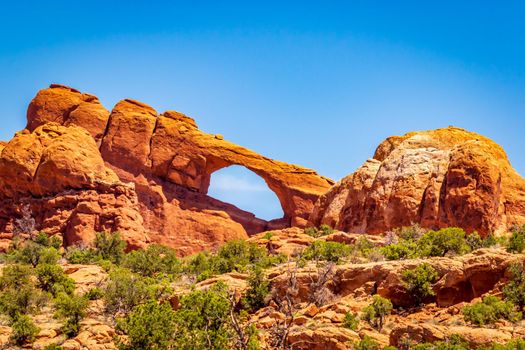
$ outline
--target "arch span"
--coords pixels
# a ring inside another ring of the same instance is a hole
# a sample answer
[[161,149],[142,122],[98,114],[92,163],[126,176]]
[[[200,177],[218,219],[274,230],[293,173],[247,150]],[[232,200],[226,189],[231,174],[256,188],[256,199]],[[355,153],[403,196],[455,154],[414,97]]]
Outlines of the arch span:
[[233,165],[218,170],[211,175],[211,179],[207,194],[211,197],[234,205],[240,209],[253,213],[257,218],[268,221],[276,219],[281,219],[284,215],[280,201],[274,192],[270,190],[268,186],[264,180],[256,174],[241,166]]

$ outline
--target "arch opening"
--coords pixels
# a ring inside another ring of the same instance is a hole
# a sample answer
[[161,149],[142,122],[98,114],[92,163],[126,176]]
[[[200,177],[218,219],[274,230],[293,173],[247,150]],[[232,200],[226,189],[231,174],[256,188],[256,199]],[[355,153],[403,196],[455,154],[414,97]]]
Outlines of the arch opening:
[[284,213],[281,204],[277,196],[268,186],[263,178],[245,167],[238,165],[232,165],[215,171],[211,174],[210,183],[208,190],[208,195],[213,198],[233,205],[242,210],[252,213],[258,218],[267,221],[284,218]]

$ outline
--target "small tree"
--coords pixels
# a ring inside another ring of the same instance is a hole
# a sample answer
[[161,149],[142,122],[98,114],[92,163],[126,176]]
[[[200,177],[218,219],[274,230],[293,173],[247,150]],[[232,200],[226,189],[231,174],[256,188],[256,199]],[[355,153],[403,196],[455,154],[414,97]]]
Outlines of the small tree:
[[75,286],[74,280],[66,275],[63,270],[59,265],[49,264],[40,264],[36,269],[36,274],[38,282],[38,286],[43,290],[51,293],[56,296],[59,293],[63,292],[69,294],[73,293]]
[[378,350],[379,348],[379,344],[369,336],[365,335],[361,340],[354,345],[355,349],[358,350]]
[[122,350],[134,350],[151,349],[155,350],[172,349],[174,341],[175,321],[175,314],[171,307],[168,303],[158,303],[155,301],[151,300],[146,303],[137,307],[123,320],[118,323],[119,328],[123,330],[127,336],[127,341],[117,340],[117,347]]
[[181,299],[181,307],[177,312],[175,318],[175,341],[180,348],[211,349],[227,349],[230,341],[228,326],[229,320],[230,303],[228,299],[228,294],[227,287],[223,282],[219,282],[206,291],[194,291]]
[[494,323],[500,319],[506,319],[513,322],[518,321],[521,317],[521,313],[517,311],[515,306],[509,302],[503,301],[494,296],[485,296],[482,301],[474,304],[465,306],[462,311],[465,319],[465,321],[481,326]]
[[151,245],[146,248],[133,251],[125,255],[123,259],[122,265],[128,268],[132,271],[147,277],[153,277],[160,274],[173,275],[180,271],[180,263],[176,255],[176,251],[168,247],[157,245]]
[[110,261],[118,265],[124,256],[124,252],[126,247],[126,242],[121,239],[119,233],[117,232],[109,234],[104,232],[96,233],[96,237],[94,242],[96,250],[100,255],[102,259]]
[[363,310],[363,319],[369,322],[369,323],[380,331],[384,324],[384,318],[391,313],[393,306],[391,301],[378,295],[374,295],[372,303]]
[[402,276],[405,286],[409,295],[414,296],[417,306],[423,302],[425,298],[436,295],[432,288],[432,284],[437,281],[439,276],[436,270],[428,263],[423,263],[412,269],[403,271]]
[[429,231],[423,235],[423,236],[418,242],[418,251],[420,252],[420,256],[444,256],[450,253],[457,255],[468,253],[470,249],[466,242],[465,237],[466,233],[463,229],[451,227],[452,228],[444,228],[438,231]]
[[510,237],[508,242],[507,251],[513,253],[522,253],[525,248],[525,226],[522,227],[514,230],[513,231],[511,237]]
[[345,317],[342,324],[343,327],[346,328],[353,330],[357,330],[359,324],[359,320],[356,314],[353,313],[349,311],[345,315]]
[[54,301],[56,310],[55,317],[60,319],[64,319],[65,322],[62,328],[63,332],[69,337],[77,335],[80,329],[80,323],[85,316],[88,304],[88,299],[83,296],[80,296],[73,294],[60,293]]
[[511,274],[511,277],[508,283],[504,286],[503,290],[506,300],[510,301],[516,305],[522,310],[525,306],[525,273],[523,265],[517,263],[511,265],[509,269]]
[[302,257],[307,260],[324,261],[338,263],[340,259],[347,256],[351,253],[352,249],[351,247],[345,244],[337,242],[326,241],[320,240],[316,240],[305,249],[302,253]]
[[26,315],[18,315],[15,320],[11,324],[12,330],[11,339],[15,344],[20,345],[34,341],[35,337],[39,333],[40,329],[36,326],[30,317]]
[[269,289],[270,283],[266,278],[263,269],[257,266],[251,271],[248,281],[248,288],[243,299],[243,303],[246,308],[251,311],[255,311],[265,306],[266,304],[266,299],[269,293]]

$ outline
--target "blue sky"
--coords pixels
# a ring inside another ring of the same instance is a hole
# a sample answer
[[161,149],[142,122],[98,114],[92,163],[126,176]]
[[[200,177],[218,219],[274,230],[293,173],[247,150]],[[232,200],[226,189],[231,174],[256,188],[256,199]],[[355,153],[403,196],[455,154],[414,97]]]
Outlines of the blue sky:
[[[25,111],[28,103],[37,90],[53,83],[66,84],[97,95],[109,109],[120,99],[128,97],[146,102],[158,110],[175,109],[194,117],[203,131],[224,134],[226,138],[270,157],[310,167],[322,174],[337,180],[355,170],[385,137],[410,131],[456,125],[489,136],[504,147],[516,169],[525,175],[524,138],[525,106],[525,3],[517,1],[472,1],[147,1],[92,1],[87,3],[19,1],[3,4],[0,16],[0,100],[2,125],[0,138],[6,140],[25,125]],[[248,189],[239,192],[254,203],[263,212],[275,207]],[[232,170],[230,175],[251,183],[255,180]]]

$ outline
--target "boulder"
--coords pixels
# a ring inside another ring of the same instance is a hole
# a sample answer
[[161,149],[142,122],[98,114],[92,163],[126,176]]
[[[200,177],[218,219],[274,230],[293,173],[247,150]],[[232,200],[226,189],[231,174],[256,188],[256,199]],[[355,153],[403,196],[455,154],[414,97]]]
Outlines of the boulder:
[[396,228],[416,224],[432,229],[455,226],[464,228],[468,233],[476,231],[483,236],[491,232],[498,234],[506,232],[511,226],[525,224],[525,181],[512,167],[503,149],[489,138],[455,127],[450,127],[431,131],[413,132],[400,136],[390,137],[379,145],[373,158],[368,160],[354,173],[340,181],[318,200],[309,221],[314,225],[327,224],[337,229],[349,232],[378,234]]

